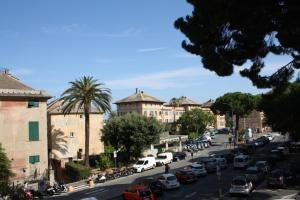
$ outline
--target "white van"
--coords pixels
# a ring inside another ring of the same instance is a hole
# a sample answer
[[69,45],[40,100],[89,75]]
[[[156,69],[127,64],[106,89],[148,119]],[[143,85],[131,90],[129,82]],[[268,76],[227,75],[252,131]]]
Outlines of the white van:
[[249,156],[241,154],[242,155],[239,155],[235,157],[234,156],[234,160],[233,167],[236,168],[245,168],[249,165],[250,161],[250,160]]
[[156,162],[154,157],[143,157],[145,158],[141,158],[133,165],[133,169],[136,171],[134,172],[142,172],[146,170],[155,168],[156,166]]
[[164,152],[166,153],[161,153],[157,155],[156,162],[157,165],[164,165],[172,162],[173,158],[173,153],[169,152]]

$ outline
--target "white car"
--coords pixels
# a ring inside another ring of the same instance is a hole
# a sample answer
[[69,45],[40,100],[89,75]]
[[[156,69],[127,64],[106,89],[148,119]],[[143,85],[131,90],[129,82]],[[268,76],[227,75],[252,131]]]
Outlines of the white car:
[[229,193],[232,195],[233,194],[243,194],[249,196],[250,196],[251,193],[253,189],[253,185],[252,183],[247,177],[243,176],[236,176],[232,181]]
[[192,163],[189,167],[190,170],[194,172],[193,173],[197,176],[203,176],[207,175],[207,170],[206,172],[205,166],[197,163]]
[[160,181],[164,188],[165,189],[170,189],[179,188],[180,186],[180,184],[177,179],[175,175],[171,173],[167,173],[169,174],[162,174],[162,175],[158,177],[158,181]]
[[156,160],[155,158],[156,164],[157,165],[164,165],[172,162],[173,160],[173,153],[169,152],[164,152],[166,153],[162,153],[158,154]]
[[144,172],[146,170],[150,169],[154,169],[156,166],[156,162],[154,157],[143,157],[145,158],[140,158],[133,166],[133,170],[134,168],[135,172]]
[[262,135],[265,137],[269,139],[269,141],[272,141],[273,140],[273,136],[270,134],[265,134],[267,135]]

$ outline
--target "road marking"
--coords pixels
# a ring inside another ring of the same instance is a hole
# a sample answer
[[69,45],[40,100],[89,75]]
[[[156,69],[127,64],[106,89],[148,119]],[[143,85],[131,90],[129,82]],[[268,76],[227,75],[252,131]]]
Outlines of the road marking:
[[285,196],[282,196],[281,199],[294,199],[294,197],[298,194],[296,193],[288,195]]
[[95,190],[88,192],[84,193],[89,195],[90,194],[101,193],[109,190],[103,189],[97,189],[99,190]]
[[190,198],[193,196],[197,194],[197,192],[193,192],[193,193],[187,195],[186,194],[184,198],[187,198],[185,199]]

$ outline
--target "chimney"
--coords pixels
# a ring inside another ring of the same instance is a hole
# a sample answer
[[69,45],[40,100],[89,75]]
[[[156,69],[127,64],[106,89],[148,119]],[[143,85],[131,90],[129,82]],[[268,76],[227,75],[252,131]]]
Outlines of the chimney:
[[9,70],[10,69],[6,68],[4,69],[4,73],[8,75],[9,74]]
[[138,88],[136,88],[136,95],[138,92]]

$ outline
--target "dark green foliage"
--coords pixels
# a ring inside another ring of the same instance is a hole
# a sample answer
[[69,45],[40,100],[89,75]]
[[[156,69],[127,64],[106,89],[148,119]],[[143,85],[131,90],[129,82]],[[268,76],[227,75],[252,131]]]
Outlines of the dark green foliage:
[[10,160],[8,158],[5,153],[3,148],[2,147],[1,142],[0,144],[0,197],[8,194],[10,190],[9,186],[8,188],[10,182],[9,179],[14,175],[11,170]]
[[238,131],[239,129],[238,124],[239,126],[239,118],[241,117],[245,117],[249,114],[255,109],[257,108],[257,105],[261,98],[259,95],[255,96],[251,94],[247,93],[235,92],[233,93],[227,93],[220,97],[216,99],[215,103],[213,104],[211,108],[215,113],[219,113],[224,114],[228,113],[232,114],[236,116],[236,125],[235,130]]
[[91,173],[91,169],[81,164],[79,164],[72,162],[70,162],[66,164],[65,169],[65,173],[71,180],[72,181],[77,181],[85,179],[89,177]]
[[78,113],[82,108],[84,113],[85,119],[85,164],[88,168],[89,164],[89,140],[90,130],[89,125],[90,123],[89,114],[91,111],[91,107],[92,105],[97,108],[101,113],[110,112],[111,108],[110,105],[111,97],[111,93],[110,89],[104,87],[104,83],[98,83],[98,81],[92,77],[88,77],[84,76],[78,80],[75,80],[75,82],[70,82],[71,87],[66,90],[61,96],[62,104],[62,110],[65,115],[73,112]]
[[291,84],[282,92],[277,91],[273,91],[267,94],[263,95],[262,101],[259,106],[264,112],[266,116],[267,124],[272,126],[273,130],[280,131],[286,133],[290,133],[292,137],[297,140],[300,140],[300,125],[299,121],[300,105],[300,82],[296,82]]
[[[182,42],[182,47],[187,51],[202,58],[203,67],[215,72],[220,76],[227,76],[232,74],[234,67],[242,66],[248,61],[252,63],[251,67],[242,71],[241,75],[247,77],[259,88],[282,87],[286,87],[295,70],[300,68],[300,24],[298,19],[300,19],[300,2],[289,0],[242,0],[187,0],[194,8],[192,14],[180,18],[175,21],[175,27],[181,31],[188,39]],[[290,55],[293,59],[291,62],[277,71],[274,75],[266,76],[260,75],[260,71],[264,66],[264,60],[269,53],[277,55]]]
[[192,135],[198,135],[198,136],[204,133],[204,132],[208,126],[213,124],[214,122],[214,117],[212,114],[205,112],[200,109],[192,109],[192,110],[184,112],[180,118],[179,117],[178,122],[180,125],[180,132],[183,134],[189,135],[191,133],[195,133]]
[[173,122],[171,128],[171,132],[172,134],[176,134],[177,126],[175,111],[176,107],[179,107],[180,103],[180,98],[177,98],[173,97],[169,102],[170,106],[171,105],[173,109]]
[[105,145],[104,151],[105,152],[100,155],[98,160],[96,160],[96,166],[101,169],[103,170],[104,169],[109,168],[114,166],[114,160],[113,156],[114,148],[110,145]]
[[159,134],[162,132],[163,128],[162,124],[152,117],[148,117],[142,116],[136,113],[129,113],[123,116],[114,116],[108,120],[102,131],[103,131],[103,135],[102,139],[106,144],[110,144],[116,149],[120,149],[127,154],[127,162],[132,158],[136,158],[140,157],[143,150],[147,145],[158,142],[159,138]]

